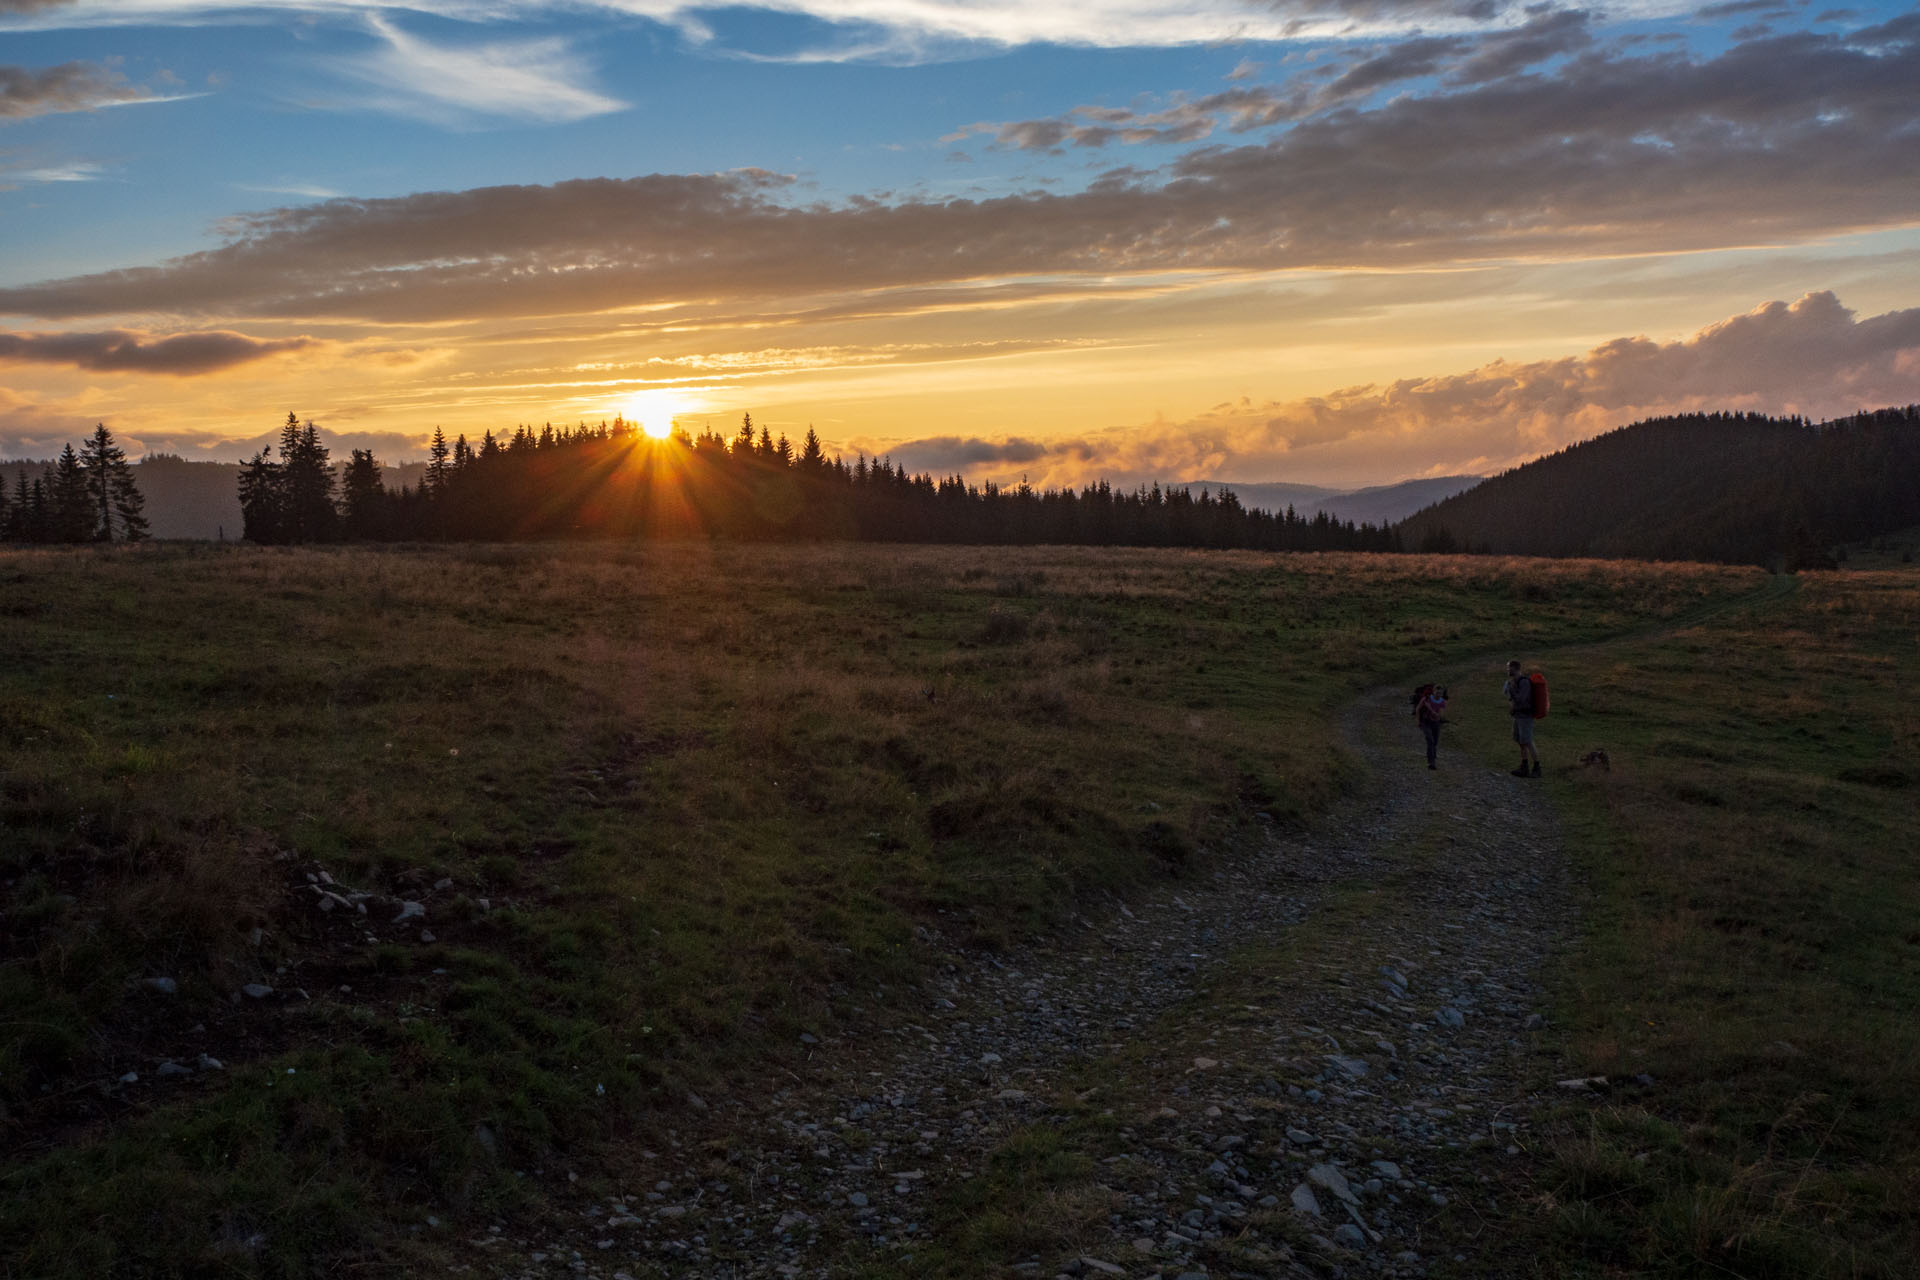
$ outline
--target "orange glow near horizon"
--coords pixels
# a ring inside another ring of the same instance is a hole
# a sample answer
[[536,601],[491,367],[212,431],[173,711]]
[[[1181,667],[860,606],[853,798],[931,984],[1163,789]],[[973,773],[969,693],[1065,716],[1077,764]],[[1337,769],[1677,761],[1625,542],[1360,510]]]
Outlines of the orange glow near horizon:
[[646,436],[655,440],[665,440],[671,436],[678,418],[692,412],[692,405],[676,391],[654,389],[632,393],[621,402],[621,414],[629,421],[635,423]]

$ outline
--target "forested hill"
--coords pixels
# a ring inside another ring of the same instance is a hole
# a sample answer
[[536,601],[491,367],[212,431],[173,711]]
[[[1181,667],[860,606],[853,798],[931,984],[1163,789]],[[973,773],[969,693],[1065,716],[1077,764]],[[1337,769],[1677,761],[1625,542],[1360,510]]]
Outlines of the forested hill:
[[1835,544],[1875,537],[1920,522],[1920,404],[1857,414],[1822,424],[1739,413],[1692,414],[1654,419],[1626,426],[1523,465],[1411,516],[1397,527],[1407,550],[1474,550],[1508,554],[1718,561],[1790,568],[1823,565]]

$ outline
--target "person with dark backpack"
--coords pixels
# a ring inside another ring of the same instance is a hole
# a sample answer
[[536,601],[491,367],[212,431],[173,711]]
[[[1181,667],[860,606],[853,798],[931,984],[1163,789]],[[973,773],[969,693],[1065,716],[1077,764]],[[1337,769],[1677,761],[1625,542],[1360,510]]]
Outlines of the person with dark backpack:
[[1437,769],[1436,757],[1441,726],[1445,724],[1444,713],[1448,695],[1445,686],[1429,684],[1416,689],[1414,697],[1414,715],[1425,741],[1427,766],[1430,770]]
[[1541,778],[1541,765],[1534,745],[1533,722],[1544,710],[1544,698],[1536,708],[1536,691],[1544,693],[1544,676],[1538,681],[1522,672],[1521,662],[1512,659],[1507,665],[1507,679],[1502,690],[1510,704],[1514,740],[1521,750],[1521,763],[1512,773],[1516,777]]

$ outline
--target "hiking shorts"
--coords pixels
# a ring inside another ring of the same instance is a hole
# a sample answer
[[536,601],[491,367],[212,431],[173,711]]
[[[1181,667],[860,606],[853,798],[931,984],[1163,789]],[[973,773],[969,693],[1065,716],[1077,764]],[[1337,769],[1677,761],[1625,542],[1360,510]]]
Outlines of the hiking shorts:
[[1534,722],[1532,715],[1513,715],[1512,719],[1513,723],[1513,738],[1516,743],[1523,746],[1532,746],[1534,742],[1533,730]]

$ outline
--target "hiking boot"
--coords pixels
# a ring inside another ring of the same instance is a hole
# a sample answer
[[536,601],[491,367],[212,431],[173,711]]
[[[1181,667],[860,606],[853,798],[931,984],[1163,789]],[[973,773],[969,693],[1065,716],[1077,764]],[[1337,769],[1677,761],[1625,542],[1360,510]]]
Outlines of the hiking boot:
[[1530,777],[1538,779],[1542,777],[1542,772],[1540,763],[1537,760],[1532,766]]
[[1520,766],[1514,770],[1510,771],[1511,775],[1516,777],[1525,778],[1532,776],[1531,772],[1527,764],[1524,761]]

